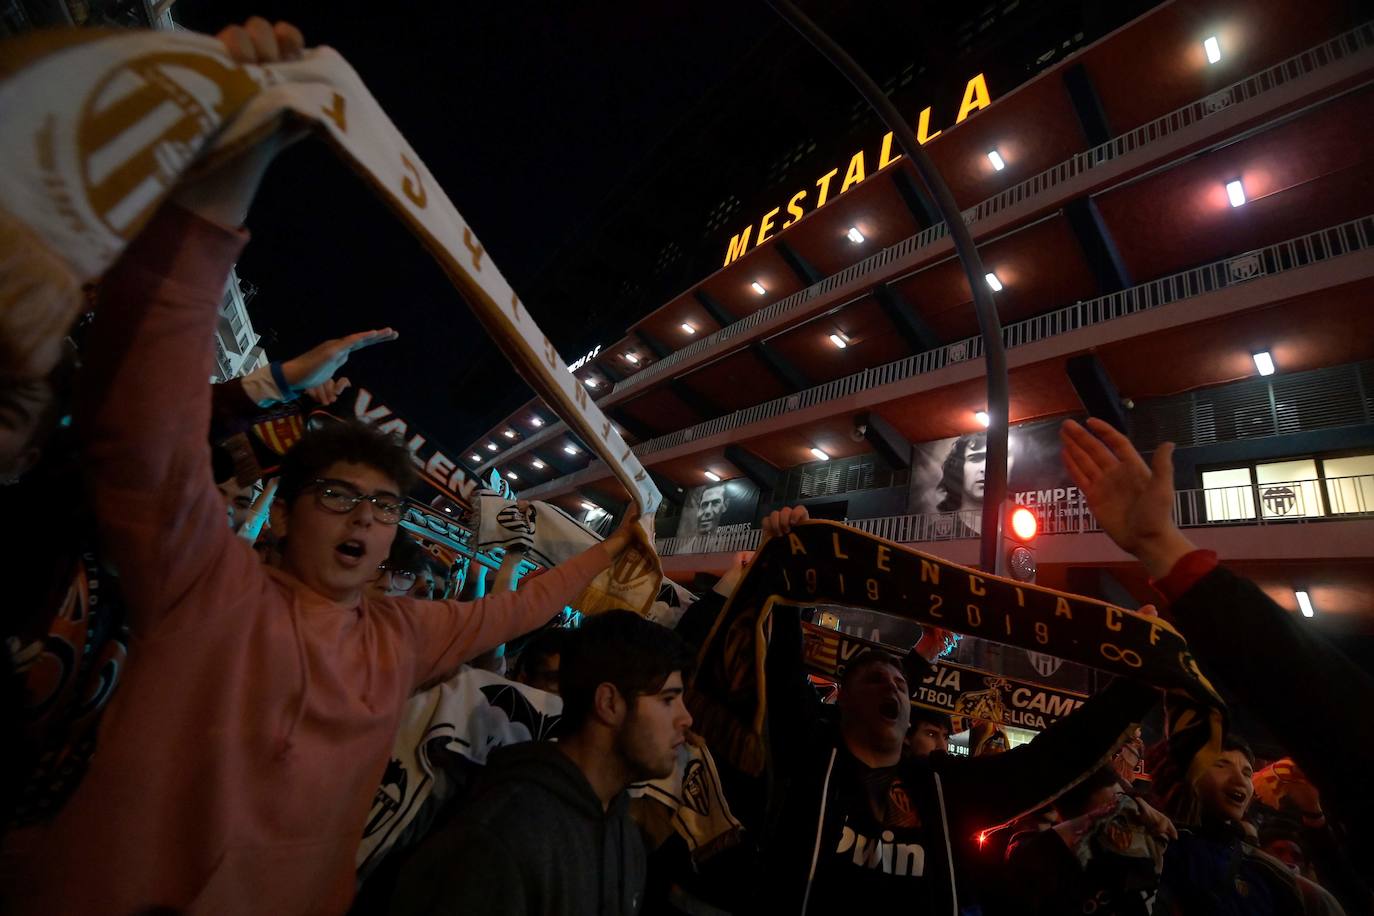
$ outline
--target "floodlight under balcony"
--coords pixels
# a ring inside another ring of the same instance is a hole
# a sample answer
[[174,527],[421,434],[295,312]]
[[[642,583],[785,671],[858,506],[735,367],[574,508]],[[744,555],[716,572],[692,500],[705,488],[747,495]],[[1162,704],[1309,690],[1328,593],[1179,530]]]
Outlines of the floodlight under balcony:
[[1204,47],[1209,64],[1213,64],[1218,63],[1221,59],[1221,53],[1217,36],[1210,36],[1204,40]]
[[687,334],[692,335],[696,333],[696,329],[691,323],[683,322],[680,326],[683,331]]
[[586,501],[581,502],[581,506],[584,510],[591,511],[597,509],[598,507],[591,503]]
[[848,340],[844,335],[837,333],[832,333],[829,337],[829,339],[836,348],[843,349],[848,346]]
[[513,429],[507,429],[502,433],[506,438],[513,439],[517,436]]
[[1237,208],[1242,206],[1248,201],[1241,180],[1237,179],[1231,181],[1226,184],[1226,189],[1229,201],[1233,208]]
[[847,237],[853,244],[861,244],[867,239],[864,235],[857,227],[851,226],[848,230]]
[[999,292],[1003,289],[1003,285],[994,273],[988,272],[985,276],[986,281],[991,289],[995,292]]
[[711,482],[720,482],[722,478],[717,474],[709,470],[704,471],[704,476],[708,478]]
[[990,426],[990,416],[987,411],[981,410],[977,410],[974,415],[976,422],[983,427],[986,428]]
[[1306,590],[1295,590],[1295,596],[1301,612],[1304,617],[1310,618],[1314,617],[1314,608],[1311,602],[1309,594]]
[[474,462],[481,463],[481,456],[478,454],[471,454],[470,459]]
[[505,472],[505,477],[512,480],[518,480],[519,478],[517,473],[513,471],[509,470]]
[[1257,370],[1261,376],[1268,376],[1275,373],[1275,366],[1271,354],[1267,351],[1260,351],[1253,354],[1252,357]]
[[812,447],[810,450],[813,455],[819,460],[829,460],[830,458],[829,454],[817,447]]
[[757,280],[751,282],[751,287],[757,294],[762,295],[766,293],[766,288]]
[[570,455],[574,455],[578,454],[578,448],[570,444],[564,446],[564,452]]
[[987,153],[987,157],[995,170],[1001,172],[1005,167],[1005,163],[997,150],[992,150]]
[[638,356],[632,352],[628,352],[624,354],[624,359],[632,365],[638,365],[640,361]]
[[537,469],[544,469],[546,466],[542,460],[536,458],[531,461],[531,465]]
[[530,422],[533,427],[538,428],[542,427],[544,423],[543,419],[537,415],[532,417]]
[[594,389],[598,386],[599,383],[597,379],[593,377],[589,377],[584,380],[584,384],[588,387]]
[[494,452],[498,451],[498,446],[493,442],[489,442],[486,447],[489,451]]

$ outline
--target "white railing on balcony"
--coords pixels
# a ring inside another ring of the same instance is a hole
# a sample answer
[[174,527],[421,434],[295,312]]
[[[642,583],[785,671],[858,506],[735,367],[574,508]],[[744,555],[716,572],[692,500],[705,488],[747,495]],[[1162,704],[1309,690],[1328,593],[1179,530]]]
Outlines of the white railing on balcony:
[[[1263,70],[1068,159],[1010,187],[963,212],[965,222],[971,224],[1045,192],[1077,176],[1154,143],[1231,106],[1249,100],[1374,46],[1374,22],[1368,22]],[[628,392],[661,377],[682,362],[714,348],[843,285],[932,244],[948,234],[944,223],[938,223],[845,269],[749,315],[658,360],[614,385],[613,392]]]
[[[1002,331],[1008,349],[1117,319],[1261,277],[1294,270],[1374,246],[1374,216],[1366,216],[1345,223],[1070,306],[1008,325]],[[814,387],[648,440],[633,447],[639,457],[740,428],[746,425],[938,370],[949,365],[983,356],[981,336],[974,336],[916,355],[846,376]]]
[[[1248,486],[1179,490],[1175,492],[1174,519],[1180,528],[1307,523],[1374,516],[1374,474],[1346,477],[1270,483]],[[853,527],[897,543],[917,543],[977,538],[981,522],[981,510],[882,517],[846,521]],[[661,556],[756,550],[762,534],[761,529],[746,529],[720,534],[657,539],[656,548]],[[1040,535],[1085,534],[1103,530],[1084,503],[1065,503],[1036,508]]]

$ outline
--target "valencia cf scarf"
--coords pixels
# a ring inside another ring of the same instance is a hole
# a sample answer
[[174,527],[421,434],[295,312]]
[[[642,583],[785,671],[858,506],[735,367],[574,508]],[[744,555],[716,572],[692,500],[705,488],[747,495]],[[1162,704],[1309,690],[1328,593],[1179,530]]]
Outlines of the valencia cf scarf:
[[[617,606],[647,611],[661,586],[661,567],[652,546],[653,514],[662,497],[629,447],[567,367],[494,263],[483,244],[347,62],[330,48],[309,49],[301,60],[265,65],[237,65],[214,38],[185,32],[62,30],[32,33],[6,42],[0,64],[0,276],[0,361],[39,372],[50,342],[63,334],[85,302],[80,289],[109,269],[180,182],[213,171],[288,125],[311,127],[371,186],[434,257],[495,342],[535,392],[602,459],[641,509],[641,529],[634,544],[595,582],[596,594],[579,605],[589,614]],[[283,429],[265,430],[280,441]]]
[[720,612],[703,645],[689,703],[697,728],[723,761],[752,777],[762,775],[768,763],[765,667],[775,604],[838,604],[875,611],[1057,657],[1157,686],[1166,692],[1166,718],[1170,748],[1193,782],[1219,753],[1225,714],[1223,701],[1199,669],[1182,636],[1167,622],[1092,599],[998,577],[914,550],[834,522],[815,521],[765,543],[756,554],[733,595]]

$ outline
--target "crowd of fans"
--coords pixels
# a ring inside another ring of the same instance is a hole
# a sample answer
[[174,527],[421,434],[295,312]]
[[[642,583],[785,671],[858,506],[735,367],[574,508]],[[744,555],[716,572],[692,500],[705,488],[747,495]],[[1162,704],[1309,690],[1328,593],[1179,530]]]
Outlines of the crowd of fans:
[[[177,192],[96,287],[94,316],[43,377],[6,377],[0,390],[0,471],[11,516],[30,530],[8,550],[5,644],[0,911],[20,913],[739,913],[1218,914],[1374,913],[1365,768],[1374,758],[1371,677],[1185,538],[1171,521],[1171,447],[1161,447],[1148,465],[1122,435],[1100,421],[1064,424],[1064,460],[1106,532],[1154,577],[1166,617],[1186,636],[1199,662],[1293,757],[1260,761],[1241,735],[1226,734],[1213,765],[1195,781],[1200,812],[1185,818],[1161,801],[1184,772],[1150,764],[1138,729],[1162,699],[1158,689],[1122,677],[1027,744],[1012,749],[996,723],[983,723],[968,757],[950,753],[950,717],[912,704],[912,681],[944,646],[945,633],[929,630],[907,659],[870,650],[843,668],[833,703],[824,702],[802,668],[799,610],[779,608],[769,643],[769,801],[725,793],[744,826],[735,843],[702,859],[675,840],[649,842],[628,801],[629,786],[673,776],[691,740],[688,692],[697,655],[742,573],[735,568],[668,629],[629,611],[611,611],[571,628],[549,624],[633,540],[634,511],[596,547],[514,586],[520,552],[509,550],[489,589],[482,574],[466,577],[399,526],[416,471],[403,445],[367,426],[345,421],[306,430],[267,481],[248,476],[223,442],[274,404],[303,395],[327,405],[348,382],[336,376],[352,352],[394,339],[391,329],[362,332],[223,385],[207,386],[213,330],[227,273],[248,239],[240,224],[277,145],[271,142]],[[481,778],[425,834],[394,850],[394,865],[359,894],[355,854],[408,698],[470,666],[562,699],[556,737],[493,750]],[[296,58],[304,43],[294,28],[257,19],[220,34],[228,53],[247,62]],[[801,507],[776,510],[762,521],[767,538],[808,522]]]

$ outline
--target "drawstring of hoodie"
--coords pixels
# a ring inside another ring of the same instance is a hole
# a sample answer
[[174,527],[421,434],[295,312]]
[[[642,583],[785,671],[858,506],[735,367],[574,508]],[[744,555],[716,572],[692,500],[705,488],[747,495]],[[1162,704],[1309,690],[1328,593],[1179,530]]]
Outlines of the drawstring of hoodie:
[[300,678],[300,687],[295,710],[284,732],[274,759],[281,760],[288,756],[294,746],[294,735],[304,715],[309,687],[308,658],[299,618],[299,599],[294,593],[291,597],[289,613],[298,657],[298,667]]

